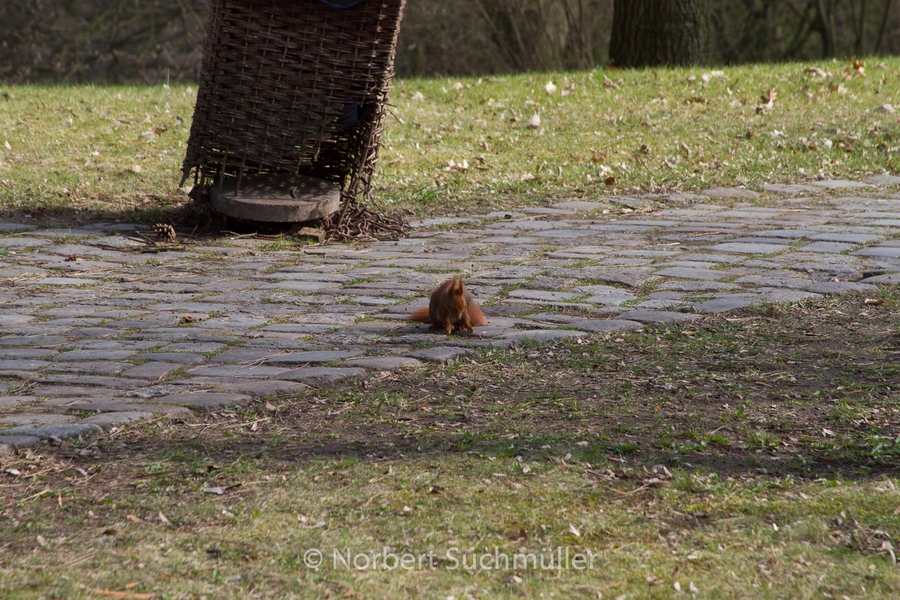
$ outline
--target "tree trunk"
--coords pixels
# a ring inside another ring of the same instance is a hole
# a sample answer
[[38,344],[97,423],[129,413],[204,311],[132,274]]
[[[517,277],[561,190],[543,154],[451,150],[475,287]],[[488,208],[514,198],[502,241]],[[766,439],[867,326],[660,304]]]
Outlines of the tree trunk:
[[707,22],[709,11],[709,0],[615,0],[612,36],[610,46],[610,58],[615,67],[633,67],[700,64],[707,60],[708,50],[708,39]]

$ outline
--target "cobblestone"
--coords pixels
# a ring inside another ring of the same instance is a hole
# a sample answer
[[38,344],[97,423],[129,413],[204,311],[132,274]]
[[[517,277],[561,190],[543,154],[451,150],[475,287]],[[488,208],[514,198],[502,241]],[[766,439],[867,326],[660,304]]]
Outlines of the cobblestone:
[[[900,185],[898,176],[874,176],[861,181],[819,181],[808,184],[772,184],[760,192],[738,188],[714,188],[701,194],[672,194],[609,198],[603,203],[576,199],[550,206],[417,221],[410,237],[397,241],[307,247],[303,250],[266,251],[258,240],[236,239],[224,248],[211,241],[174,252],[141,254],[142,244],[121,234],[137,226],[98,224],[58,231],[13,223],[0,223],[0,246],[16,253],[0,255],[0,454],[35,445],[46,439],[99,435],[100,427],[119,427],[157,415],[177,416],[279,394],[298,395],[315,386],[364,377],[371,372],[419,368],[423,363],[455,360],[483,348],[560,340],[639,329],[656,324],[675,326],[764,302],[797,302],[832,294],[877,293],[877,286],[900,284],[900,198],[879,187]],[[411,310],[427,305],[429,292],[446,278],[462,273],[487,315],[488,325],[450,336],[405,318]]]

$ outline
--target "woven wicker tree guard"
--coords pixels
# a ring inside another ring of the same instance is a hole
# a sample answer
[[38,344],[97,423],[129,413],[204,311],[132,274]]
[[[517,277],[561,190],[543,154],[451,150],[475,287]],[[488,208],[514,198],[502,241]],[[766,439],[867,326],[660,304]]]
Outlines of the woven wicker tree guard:
[[356,202],[360,195],[368,196],[380,142],[404,0],[211,0],[210,18],[195,110],[183,169],[184,180],[194,176],[195,189],[208,190],[213,207],[224,215],[256,221],[293,222],[323,218],[341,207],[338,220],[360,212]]

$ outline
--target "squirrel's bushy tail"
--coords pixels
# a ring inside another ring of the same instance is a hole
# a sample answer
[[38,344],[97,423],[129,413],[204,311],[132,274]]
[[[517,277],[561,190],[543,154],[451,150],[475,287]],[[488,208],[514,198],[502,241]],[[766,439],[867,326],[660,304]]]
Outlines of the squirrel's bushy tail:
[[429,307],[425,307],[415,310],[410,316],[410,320],[426,323],[430,322],[432,320],[430,318]]

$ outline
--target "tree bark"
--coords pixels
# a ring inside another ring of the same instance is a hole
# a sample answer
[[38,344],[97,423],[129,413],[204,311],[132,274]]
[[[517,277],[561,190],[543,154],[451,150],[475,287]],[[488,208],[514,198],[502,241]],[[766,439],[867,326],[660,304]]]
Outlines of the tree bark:
[[615,0],[612,36],[610,46],[610,58],[615,67],[635,67],[702,64],[708,60],[708,28],[709,0]]

